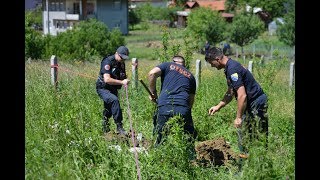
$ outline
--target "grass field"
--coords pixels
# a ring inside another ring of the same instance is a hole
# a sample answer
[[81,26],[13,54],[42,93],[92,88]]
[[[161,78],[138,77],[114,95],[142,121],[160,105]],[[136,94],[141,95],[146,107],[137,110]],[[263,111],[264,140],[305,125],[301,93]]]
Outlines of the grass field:
[[[50,64],[49,60],[25,62],[25,179],[137,179],[138,174],[134,154],[128,151],[129,147],[124,143],[104,140],[101,131],[101,114],[103,105],[95,90],[95,82],[99,69],[99,62],[93,63],[79,63],[69,64],[59,61],[58,88],[56,89],[51,85]],[[145,153],[138,154],[140,172],[142,179],[263,179],[295,179],[295,92],[294,87],[289,88],[289,61],[285,59],[279,59],[268,62],[264,66],[254,63],[253,74],[261,84],[269,98],[269,148],[267,152],[263,151],[260,146],[253,146],[250,150],[250,158],[245,161],[241,173],[236,166],[206,167],[196,167],[189,164],[184,150],[185,146],[180,137],[172,137],[165,146],[158,148],[151,148]],[[197,142],[223,137],[230,143],[233,150],[238,152],[236,132],[232,124],[236,114],[236,104],[234,100],[214,116],[207,116],[208,109],[219,102],[227,88],[223,70],[217,70],[204,63],[202,55],[195,54],[189,70],[195,74],[195,59],[202,59],[202,69],[200,83],[196,93],[195,103],[192,113],[195,126],[199,134]],[[149,100],[147,93],[140,84],[135,90],[130,84],[127,90],[123,88],[119,91],[120,102],[123,109],[124,122],[124,129],[129,130],[131,121],[134,131],[142,133],[146,139],[154,140],[152,133],[152,117],[154,106]],[[128,46],[131,51],[131,58],[135,57],[139,58],[138,77],[147,82],[147,72],[159,62],[155,60],[150,61],[144,56],[140,58],[140,54],[152,54],[152,51],[141,44],[153,39],[140,40],[132,35],[127,37]],[[131,61],[126,61],[128,77],[131,78]],[[121,147],[121,151],[114,149],[115,145]],[[112,121],[110,129],[114,130],[115,126]],[[149,37],[145,34],[140,35],[144,37]],[[128,92],[128,100],[125,93]]]

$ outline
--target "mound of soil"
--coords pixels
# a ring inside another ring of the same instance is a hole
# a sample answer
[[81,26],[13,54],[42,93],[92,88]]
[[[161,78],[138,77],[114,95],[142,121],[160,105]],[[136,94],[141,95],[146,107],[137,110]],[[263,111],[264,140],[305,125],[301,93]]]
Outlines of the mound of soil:
[[235,162],[238,158],[238,155],[234,152],[232,150],[223,137],[219,137],[219,138],[211,140],[203,141],[198,143],[195,148],[196,152],[197,155],[196,160],[197,165],[206,166],[218,165],[219,166],[227,164],[231,164]]

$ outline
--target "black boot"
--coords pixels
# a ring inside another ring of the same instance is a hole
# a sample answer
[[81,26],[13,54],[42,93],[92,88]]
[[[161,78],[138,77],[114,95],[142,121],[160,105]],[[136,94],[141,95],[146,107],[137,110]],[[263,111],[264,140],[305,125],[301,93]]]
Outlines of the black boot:
[[118,125],[117,123],[117,132],[122,135],[126,135],[128,133],[123,129],[122,124],[123,123],[119,123]]
[[102,127],[103,133],[108,133],[110,131],[110,127],[108,118],[103,118],[102,123]]

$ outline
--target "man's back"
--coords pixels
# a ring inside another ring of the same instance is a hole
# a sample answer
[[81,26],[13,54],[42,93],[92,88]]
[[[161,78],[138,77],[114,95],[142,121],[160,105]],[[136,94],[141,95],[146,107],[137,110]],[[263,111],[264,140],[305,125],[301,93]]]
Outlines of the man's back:
[[158,101],[158,106],[166,105],[170,104],[171,105],[176,105],[189,106],[189,94],[195,94],[196,88],[196,84],[195,79],[191,72],[181,65],[171,62],[166,62],[156,66],[160,68],[162,72],[161,77],[161,90]]

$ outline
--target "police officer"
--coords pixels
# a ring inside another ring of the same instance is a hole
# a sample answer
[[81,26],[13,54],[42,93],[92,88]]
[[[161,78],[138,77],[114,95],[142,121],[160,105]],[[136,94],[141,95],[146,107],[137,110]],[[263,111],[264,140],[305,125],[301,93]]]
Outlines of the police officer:
[[110,131],[109,123],[109,119],[112,115],[117,128],[117,132],[122,135],[126,135],[126,131],[123,128],[122,120],[123,120],[122,112],[119,101],[118,96],[118,89],[121,89],[122,85],[128,85],[129,81],[126,74],[124,60],[128,59],[129,52],[128,48],[124,46],[119,46],[114,55],[109,55],[102,60],[99,74],[98,78],[96,82],[96,90],[99,96],[103,101],[104,105],[102,125],[104,134]]
[[[267,96],[261,87],[254,78],[250,71],[244,67],[238,62],[224,55],[220,48],[212,47],[205,56],[206,61],[219,70],[222,68],[226,69],[224,71],[227,81],[228,89],[223,98],[216,106],[211,107],[208,111],[209,115],[213,115],[232,100],[233,96],[235,96],[237,103],[237,110],[236,117],[234,121],[234,126],[239,129],[237,130],[238,134],[238,144],[240,151],[245,158],[247,156],[248,150],[242,145],[243,139],[243,133],[247,132],[251,140],[254,137],[258,137],[255,128],[259,133],[265,134],[266,140],[266,145],[267,147],[268,133],[268,123],[267,108],[268,110]],[[243,129],[244,131],[241,130],[242,124],[245,125]]]
[[231,48],[229,43],[224,43],[223,46],[223,54],[228,55],[230,55],[231,51]]
[[208,52],[208,51],[210,47],[209,41],[207,40],[204,47],[205,51],[204,50],[205,54]]
[[[181,56],[174,56],[172,59],[173,62],[165,62],[155,67],[149,71],[149,89],[153,95],[149,97],[151,101],[157,103],[158,110],[157,119],[155,125],[155,129],[154,133],[157,133],[157,138],[154,146],[157,146],[163,142],[163,128],[169,118],[174,116],[179,115],[183,118],[184,122],[184,131],[191,135],[190,142],[194,142],[194,139],[196,135],[192,118],[191,110],[193,105],[196,89],[196,84],[195,79],[192,73],[185,68],[185,59]],[[161,90],[158,98],[156,87],[156,79],[161,76]],[[195,148],[193,147],[191,150]]]

